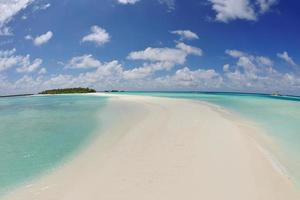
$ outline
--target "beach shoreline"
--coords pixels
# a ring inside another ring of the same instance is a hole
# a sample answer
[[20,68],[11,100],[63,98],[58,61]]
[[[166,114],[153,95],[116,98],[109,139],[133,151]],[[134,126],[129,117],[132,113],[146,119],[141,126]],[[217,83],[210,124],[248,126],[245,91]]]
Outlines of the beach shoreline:
[[[299,193],[287,176],[279,171],[259,144],[255,139],[248,135],[256,129],[250,129],[237,119],[232,119],[208,104],[189,100],[142,96],[98,93],[85,95],[98,95],[110,97],[108,105],[106,109],[111,110],[111,117],[119,116],[114,125],[108,122],[104,132],[74,159],[59,168],[52,173],[14,191],[1,199],[5,200],[40,199],[46,200],[59,199],[67,200],[92,199],[109,199],[113,200],[124,199],[208,199],[212,200],[219,199],[232,200],[236,199],[253,200],[299,199]],[[108,119],[101,118],[103,122]]]

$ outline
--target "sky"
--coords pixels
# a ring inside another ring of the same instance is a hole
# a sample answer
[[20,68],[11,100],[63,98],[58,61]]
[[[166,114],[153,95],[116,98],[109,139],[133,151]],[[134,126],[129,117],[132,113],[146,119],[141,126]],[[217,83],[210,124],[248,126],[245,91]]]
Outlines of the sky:
[[122,90],[157,91],[222,91],[270,93],[277,91],[283,94],[300,95],[300,2],[295,0],[0,0],[0,95],[27,93],[34,93],[47,89],[71,87],[91,87],[99,91],[115,89]]

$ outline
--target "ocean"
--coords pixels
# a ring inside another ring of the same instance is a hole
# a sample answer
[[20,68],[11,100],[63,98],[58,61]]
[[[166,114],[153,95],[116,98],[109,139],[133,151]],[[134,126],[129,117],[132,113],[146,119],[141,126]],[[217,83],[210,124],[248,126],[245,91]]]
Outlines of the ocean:
[[48,173],[65,160],[70,159],[96,135],[96,130],[102,129],[98,119],[101,114],[101,110],[107,102],[107,98],[95,96],[65,95],[61,96],[32,96],[20,97],[0,98],[0,195],[42,174]]
[[[106,124],[100,118],[110,122],[114,116],[105,112],[104,108],[107,103],[108,97],[76,95],[62,95],[60,96],[30,96],[22,97],[0,98],[0,195],[39,176],[50,172],[67,160],[71,159],[95,137],[101,134],[101,128]],[[196,100],[208,102],[219,106],[230,111],[238,117],[252,122],[264,130],[263,134],[271,138],[276,147],[271,152],[278,161],[283,165],[291,179],[300,185],[300,98],[289,96],[276,97],[268,95],[258,94],[227,93],[175,92],[126,92],[118,94],[127,94],[155,96]]]

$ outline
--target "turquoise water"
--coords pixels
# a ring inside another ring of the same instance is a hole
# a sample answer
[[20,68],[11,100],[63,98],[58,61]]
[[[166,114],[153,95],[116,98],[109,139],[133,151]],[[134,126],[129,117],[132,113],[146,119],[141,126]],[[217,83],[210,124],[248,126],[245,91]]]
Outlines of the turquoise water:
[[[28,181],[55,168],[61,163],[74,155],[94,137],[95,131],[103,126],[99,123],[99,117],[103,118],[109,121],[107,113],[101,111],[106,103],[107,99],[103,97],[93,96],[83,96],[69,95],[67,96],[39,96],[4,98],[0,98],[0,194]],[[248,119],[253,121],[266,130],[266,134],[272,138],[277,145],[278,149],[274,154],[285,166],[290,176],[298,183],[300,183],[300,97],[272,97],[267,95],[249,94],[223,93],[164,93],[132,92],[124,94],[135,94],[199,100],[205,101],[216,104],[232,111],[243,118]]]
[[92,138],[95,132],[101,125],[97,119],[101,114],[100,110],[106,104],[106,98],[102,97],[67,95],[69,96],[36,96],[24,97],[0,98],[0,195],[9,189],[27,181],[42,173],[44,173],[58,166],[60,162],[69,158]]
[[276,157],[285,167],[291,178],[297,182],[300,187],[300,97],[285,96],[281,97],[274,97],[269,95],[255,94],[227,93],[208,93],[186,92],[130,92],[129,94],[133,94],[157,96],[165,97],[180,98],[199,100],[209,102],[215,104],[232,111],[243,118],[254,122],[265,130],[265,132],[276,144],[276,151],[272,152]]

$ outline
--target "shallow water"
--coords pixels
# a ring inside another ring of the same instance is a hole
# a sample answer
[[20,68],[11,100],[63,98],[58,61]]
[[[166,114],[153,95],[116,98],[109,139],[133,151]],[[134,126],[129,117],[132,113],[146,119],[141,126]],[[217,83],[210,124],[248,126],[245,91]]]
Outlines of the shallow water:
[[45,173],[59,165],[64,160],[70,158],[93,137],[96,132],[101,126],[98,119],[101,110],[106,103],[106,98],[102,97],[90,96],[63,95],[65,96],[35,96],[4,98],[0,98],[0,194],[41,174]]
[[[0,98],[0,194],[41,175],[50,171],[74,155],[92,139],[95,134],[102,133],[94,131],[104,126],[104,124],[99,124],[99,118],[104,119],[106,123],[111,121],[112,116],[103,109],[107,101],[106,97],[93,96],[65,95],[63,96],[40,96]],[[175,93],[131,92],[123,94],[134,94],[199,100],[210,102],[230,110],[244,118],[254,122],[266,130],[266,134],[272,138],[276,144],[276,151],[272,152],[276,157],[285,167],[292,178],[298,183],[300,182],[300,98],[296,97],[272,97],[267,95],[251,94],[221,93],[195,93],[195,92],[183,93],[179,92]]]
[[134,94],[156,96],[178,98],[191,99],[204,101],[218,105],[235,113],[245,119],[253,121],[256,124],[264,129],[266,134],[276,143],[276,151],[272,152],[275,156],[287,170],[289,176],[300,186],[300,97],[288,96],[275,97],[270,95],[258,94],[227,93],[217,93],[183,92],[129,92],[128,94]]

